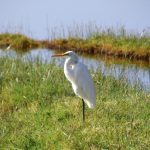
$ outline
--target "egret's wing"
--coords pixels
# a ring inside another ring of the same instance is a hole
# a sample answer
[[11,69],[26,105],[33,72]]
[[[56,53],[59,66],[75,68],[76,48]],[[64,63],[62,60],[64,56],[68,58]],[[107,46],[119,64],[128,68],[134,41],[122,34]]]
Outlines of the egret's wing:
[[95,107],[96,100],[95,99],[95,90],[93,81],[91,76],[87,68],[84,64],[80,63],[79,63],[75,66],[74,70],[75,80],[76,87],[77,85],[76,94],[78,95],[85,100],[85,101],[90,108],[91,108]]

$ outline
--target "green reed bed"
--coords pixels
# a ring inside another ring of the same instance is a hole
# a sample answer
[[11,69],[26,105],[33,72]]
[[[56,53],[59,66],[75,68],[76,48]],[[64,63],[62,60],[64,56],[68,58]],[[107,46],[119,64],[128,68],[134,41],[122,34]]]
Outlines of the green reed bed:
[[10,44],[12,49],[13,48],[21,51],[28,50],[34,48],[44,47],[47,48],[52,49],[69,50],[73,50],[81,53],[85,53],[94,55],[99,54],[110,55],[114,57],[126,58],[133,59],[139,59],[147,61],[150,61],[150,37],[148,36],[141,36],[137,34],[130,34],[123,28],[116,30],[112,28],[105,29],[103,30],[95,25],[88,25],[84,27],[79,25],[74,25],[76,26],[72,28],[68,27],[67,29],[61,29],[57,28],[51,33],[48,32],[50,37],[52,37],[47,40],[38,40],[29,38],[24,35],[20,34],[12,34],[10,33],[0,34],[0,47],[7,48]]
[[117,36],[98,34],[99,35],[94,35],[86,39],[70,37],[71,38],[64,39],[62,38],[53,40],[48,44],[48,48],[57,49],[62,49],[66,50],[69,49],[83,53],[94,54],[100,54],[111,55],[111,56],[127,58],[134,59],[140,59],[148,61],[150,60],[150,38],[146,38],[146,37],[141,38],[129,36],[130,37],[122,36],[124,37],[118,36]]
[[91,72],[94,80],[97,96],[96,98],[97,102],[96,110],[91,110],[86,107],[86,120],[84,124],[82,121],[82,104],[80,99],[74,95],[71,86],[64,76],[62,69],[55,66],[55,63],[49,64],[44,64],[38,61],[34,62],[25,62],[19,59],[10,59],[6,57],[0,59],[0,129],[0,149],[86,149],[84,150],[91,149],[134,149],[132,150],[143,149],[148,150],[150,146],[150,101],[150,94],[140,90],[136,87],[130,87],[124,81],[124,79],[116,80],[112,76],[105,77],[98,71],[95,73]]
[[18,34],[5,33],[4,34],[0,34],[0,47],[2,48],[6,48],[10,46],[11,48],[22,51],[26,51],[30,49],[37,48],[42,46],[41,43],[41,41],[35,40],[28,37],[24,35],[17,33]]

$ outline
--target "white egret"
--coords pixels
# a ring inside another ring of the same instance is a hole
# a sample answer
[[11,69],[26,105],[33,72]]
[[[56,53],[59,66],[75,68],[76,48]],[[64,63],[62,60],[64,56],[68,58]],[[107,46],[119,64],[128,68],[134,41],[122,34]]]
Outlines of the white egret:
[[89,108],[95,108],[96,104],[95,90],[93,81],[87,68],[84,64],[80,62],[78,57],[76,53],[72,51],[69,51],[62,54],[56,54],[51,57],[61,57],[66,56],[66,60],[64,66],[64,73],[67,79],[71,82],[73,90],[74,90],[75,94],[81,98],[82,100],[82,106],[83,118],[83,122],[85,119],[85,103],[87,104]]
[[6,50],[10,50],[11,46],[10,44],[6,49]]

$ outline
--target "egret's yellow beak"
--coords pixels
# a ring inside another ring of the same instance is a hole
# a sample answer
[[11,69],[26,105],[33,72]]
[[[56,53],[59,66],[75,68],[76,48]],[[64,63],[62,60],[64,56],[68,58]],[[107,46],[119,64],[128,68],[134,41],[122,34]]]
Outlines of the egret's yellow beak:
[[68,55],[65,53],[61,54],[55,54],[50,57],[62,57]]

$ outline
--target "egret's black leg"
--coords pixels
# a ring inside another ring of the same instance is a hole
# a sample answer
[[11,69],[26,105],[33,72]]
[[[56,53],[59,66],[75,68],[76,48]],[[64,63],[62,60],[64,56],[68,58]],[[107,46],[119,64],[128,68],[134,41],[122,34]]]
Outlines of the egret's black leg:
[[83,99],[82,100],[82,106],[83,118],[83,123],[85,120],[85,103]]

